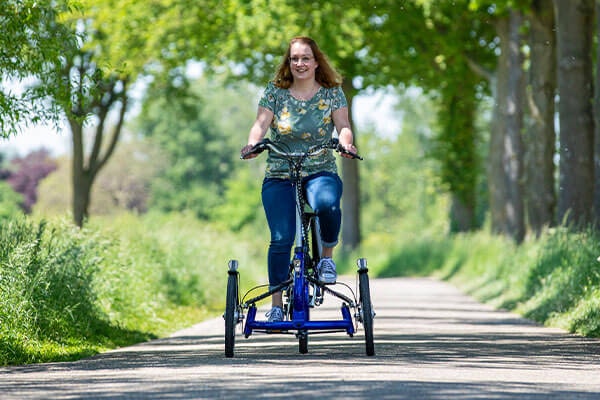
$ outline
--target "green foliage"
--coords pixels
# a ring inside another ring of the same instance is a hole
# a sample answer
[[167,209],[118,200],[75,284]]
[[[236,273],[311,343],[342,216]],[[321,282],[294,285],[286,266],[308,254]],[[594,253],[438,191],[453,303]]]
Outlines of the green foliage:
[[267,271],[254,263],[262,249],[251,240],[243,242],[229,233],[200,222],[188,215],[149,215],[141,219],[130,214],[109,220],[97,219],[85,229],[78,229],[63,220],[37,222],[20,216],[0,225],[0,365],[8,364],[79,358],[109,348],[133,343],[169,333],[198,321],[208,314],[220,312],[224,299],[227,259],[238,258],[243,269],[245,288],[263,279]]
[[261,179],[253,176],[252,178],[250,168],[242,168],[237,170],[236,176],[233,177],[225,182],[226,189],[223,203],[215,208],[212,218],[215,222],[224,226],[233,231],[239,231],[245,226],[255,221],[258,216],[262,214],[261,189]]
[[[435,275],[451,281],[480,300],[501,308],[515,311],[536,321],[564,328],[571,332],[589,336],[600,337],[600,325],[597,320],[600,313],[600,273],[598,267],[600,260],[600,238],[597,232],[590,230],[583,233],[558,228],[546,232],[540,239],[531,239],[518,246],[507,237],[493,236],[483,232],[446,237],[434,234],[417,237],[390,239],[386,243],[380,238],[372,248],[369,240],[361,250],[367,254],[372,250],[376,255],[375,262],[370,262],[370,269],[377,276]],[[382,245],[393,250],[385,254],[376,251]]]
[[472,209],[476,206],[477,196],[476,190],[479,178],[483,173],[477,151],[478,138],[474,123],[477,106],[473,91],[455,88],[451,90],[445,90],[440,100],[438,119],[439,128],[435,138],[431,155],[440,163],[439,175],[441,180],[451,193],[455,194],[458,198]]
[[252,119],[250,109],[256,107],[248,101],[248,97],[255,94],[247,88],[241,87],[223,88],[214,83],[197,81],[190,87],[152,86],[148,93],[144,108],[139,120],[139,130],[159,146],[167,158],[161,177],[153,183],[151,206],[167,212],[189,210],[199,217],[209,219],[213,211],[221,203],[226,187],[226,181],[233,174],[234,168],[243,166],[239,159],[239,152]]
[[[535,319],[557,318],[562,314],[568,314],[575,306],[578,314],[584,313],[584,308],[599,301],[595,296],[598,292],[597,288],[600,284],[600,273],[598,266],[600,259],[600,237],[592,231],[580,233],[571,232],[566,229],[557,229],[546,237],[540,250],[540,256],[530,270],[523,298],[524,303],[521,308],[525,315]],[[568,327],[577,331],[581,329],[590,329],[579,322],[571,322]],[[591,317],[600,310],[588,310]]]
[[[62,353],[65,348],[86,340],[96,342],[92,347],[109,342],[108,337],[126,335],[129,340],[141,340],[142,336],[133,332],[120,332],[109,325],[98,304],[93,284],[99,265],[98,259],[105,250],[104,243],[93,236],[89,237],[64,224],[50,226],[44,221],[38,223],[22,218],[16,218],[2,224],[0,231],[0,318],[0,364],[46,360],[48,356],[41,349],[44,343],[52,343],[50,359],[70,358]],[[90,347],[76,347],[76,354],[90,354]]]
[[363,132],[359,148],[365,159],[361,164],[361,196],[363,227],[366,238],[373,232],[395,232],[424,231],[426,226],[431,231],[442,232],[447,231],[446,198],[442,193],[440,180],[436,175],[437,164],[429,156],[432,132],[435,123],[432,102],[422,95],[420,91],[414,90],[398,95],[397,109],[401,110],[402,130],[394,137],[382,137],[372,133]]
[[11,217],[23,213],[20,205],[23,201],[23,196],[13,190],[11,186],[6,182],[0,180],[0,222]]
[[[60,20],[60,13],[70,9],[73,2],[68,0],[5,0],[0,3],[0,10],[2,33],[0,37],[0,85],[0,137],[6,137],[18,133],[19,125],[46,120],[57,122],[60,116],[56,109],[49,108],[38,100],[48,95],[56,95],[54,86],[43,87],[36,90],[26,87],[25,82],[45,75],[52,64],[60,64],[62,55],[75,45],[75,35]],[[10,89],[18,84],[22,84],[19,90]],[[6,81],[10,81],[10,85],[5,86]]]

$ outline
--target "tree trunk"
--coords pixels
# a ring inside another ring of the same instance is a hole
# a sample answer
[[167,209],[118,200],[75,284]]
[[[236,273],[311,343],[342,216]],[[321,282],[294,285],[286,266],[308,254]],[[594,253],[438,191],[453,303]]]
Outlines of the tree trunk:
[[554,0],[557,29],[558,57],[558,90],[560,97],[559,107],[560,119],[560,155],[558,205],[558,221],[579,227],[584,227],[592,222],[592,215],[594,187],[594,133],[592,109],[592,53],[593,15],[594,11],[593,0]]
[[475,210],[474,205],[467,202],[460,196],[455,193],[451,193],[450,218],[450,232],[465,232],[472,231],[475,223]]
[[[107,90],[103,95],[111,101],[98,102],[98,107],[94,108],[98,124],[96,128],[91,151],[86,161],[83,133],[84,120],[76,118],[69,118],[69,122],[72,136],[73,153],[72,168],[73,200],[73,218],[76,225],[82,227],[89,216],[89,209],[91,198],[91,192],[94,181],[98,173],[106,163],[113,153],[121,133],[128,104],[126,81],[122,81],[122,92],[115,93],[115,85],[107,86]],[[104,147],[105,137],[105,125],[108,114],[116,99],[120,99],[121,106],[117,123],[109,137],[108,144]]]
[[525,193],[528,222],[530,228],[538,237],[544,227],[552,226],[554,222],[556,203],[555,180],[554,176],[555,170],[554,160],[556,137],[554,125],[556,82],[556,43],[554,31],[554,16],[552,0],[537,0],[533,2],[532,12],[529,17],[530,23],[529,45],[531,53],[530,58],[531,62],[528,78],[530,87],[529,98],[529,106],[531,117],[530,124],[525,136]]
[[596,73],[594,107],[593,113],[594,113],[595,130],[594,145],[594,221],[596,229],[600,230],[600,21],[600,0],[596,0],[596,39],[598,44],[596,50]]
[[[355,249],[360,243],[361,238],[360,231],[360,196],[359,173],[359,161],[350,159],[342,158],[342,179],[344,183],[344,187],[342,201],[342,243],[344,248],[350,250]],[[352,106],[355,91],[350,80],[344,80],[343,87],[345,93],[347,97],[350,121],[354,135],[354,141],[357,148],[356,139],[356,132],[354,128]]]
[[523,179],[523,155],[524,151],[522,138],[523,120],[523,107],[525,103],[523,59],[521,48],[522,41],[521,30],[523,23],[522,13],[514,10],[510,12],[509,29],[509,65],[508,94],[506,106],[507,130],[505,140],[505,154],[504,165],[507,182],[507,198],[506,211],[508,227],[508,233],[518,244],[524,239],[525,233],[524,208]]
[[73,188],[72,197],[73,220],[78,227],[82,227],[84,222],[88,216],[89,200],[90,194],[85,188],[88,184],[89,179],[87,179],[84,166],[83,122],[75,119],[70,118],[69,122],[71,130],[73,152],[72,165],[72,186]]
[[504,136],[506,132],[506,119],[503,117],[501,105],[502,99],[506,99],[507,95],[507,84],[509,71],[508,66],[508,19],[504,18],[497,22],[496,27],[501,47],[496,74],[496,81],[495,98],[491,134],[489,146],[488,177],[488,183],[491,223],[491,228],[492,232],[502,234],[508,231],[506,224],[506,212],[504,205],[507,201],[506,196],[507,192],[503,166],[504,155],[505,151],[504,146]]
[[523,171],[522,165],[523,149],[521,134],[523,117],[522,113],[523,97],[523,79],[522,54],[520,49],[522,18],[519,12],[511,11],[509,17],[501,19],[497,23],[497,32],[501,42],[501,54],[498,61],[496,96],[492,134],[490,141],[488,180],[489,184],[492,232],[509,235],[519,243],[524,237],[524,212],[522,183]]

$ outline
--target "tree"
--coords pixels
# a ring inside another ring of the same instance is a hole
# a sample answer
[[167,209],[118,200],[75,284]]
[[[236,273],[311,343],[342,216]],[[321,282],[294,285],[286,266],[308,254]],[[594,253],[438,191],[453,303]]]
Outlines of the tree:
[[[594,213],[595,225],[598,230],[600,230],[600,51],[596,50],[596,60],[595,83],[594,87],[595,91],[594,98],[594,142],[594,180],[595,184],[594,189]],[[596,0],[596,43],[600,43],[600,23],[597,22],[600,20],[600,0]]]
[[422,89],[411,88],[405,92],[397,93],[398,102],[395,107],[401,115],[402,121],[401,132],[394,136],[383,136],[366,129],[362,131],[361,148],[369,157],[362,166],[361,174],[363,191],[361,192],[362,216],[365,223],[365,232],[376,235],[393,234],[400,231],[407,235],[442,231],[447,229],[446,197],[441,185],[438,162],[428,155],[433,142],[431,138],[436,128],[436,102],[422,93]]
[[[132,79],[132,70],[123,69],[127,58],[123,55],[120,59],[110,58],[110,46],[116,46],[114,39],[109,39],[103,29],[110,29],[110,24],[103,25],[101,16],[104,9],[98,5],[93,9],[94,2],[90,1],[82,5],[84,14],[66,13],[65,20],[70,23],[73,31],[84,28],[83,42],[78,47],[64,54],[61,65],[55,66],[53,72],[44,77],[40,86],[52,86],[60,88],[62,95],[53,97],[53,104],[62,109],[67,118],[71,132],[73,153],[72,162],[72,202],[74,223],[81,227],[89,215],[90,197],[92,186],[99,171],[103,168],[114,151],[120,135],[128,105],[128,86]],[[84,125],[92,125],[91,147],[85,143]],[[110,113],[115,107],[118,111],[114,125],[109,122]],[[134,47],[136,37],[133,33],[128,43]]]
[[[488,184],[490,196],[491,226],[493,232],[505,234],[520,242],[525,236],[525,201],[526,197],[531,223],[537,232],[552,219],[553,195],[553,147],[554,143],[553,124],[553,69],[546,64],[555,62],[547,59],[553,55],[553,41],[545,42],[550,44],[549,50],[539,44],[541,40],[546,40],[552,28],[542,24],[552,24],[552,13],[548,22],[547,11],[541,17],[544,4],[528,1],[502,1],[481,6],[478,1],[472,0],[471,7],[485,7],[496,25],[497,39],[500,45],[496,72],[489,77],[495,88],[494,94],[495,104],[488,158]],[[530,93],[529,102],[533,121],[524,140],[523,135],[525,109],[525,82],[522,48],[525,43],[523,33],[525,26],[522,13],[529,13],[531,24],[530,45],[533,49],[530,61]],[[524,179],[528,179],[527,190],[523,185]],[[543,55],[546,59],[537,59]]]
[[[68,0],[5,0],[0,3],[0,21],[2,34],[0,40],[0,83],[10,83],[0,87],[0,137],[7,137],[18,133],[19,125],[23,123],[36,122],[47,119],[56,121],[59,115],[55,109],[48,108],[39,100],[47,95],[59,96],[54,86],[43,86],[37,89],[29,88],[26,83],[36,79],[48,72],[49,66],[59,64],[64,53],[76,45],[76,34],[58,20],[60,13],[69,10],[72,2]],[[22,93],[15,93],[14,85],[21,85]]]
[[22,196],[14,191],[12,187],[5,181],[12,173],[7,169],[3,169],[5,156],[0,152],[0,221],[5,218],[9,218],[21,211],[20,205],[23,200]]
[[191,85],[174,88],[170,86],[152,85],[147,92],[143,110],[138,119],[138,130],[159,147],[168,160],[163,167],[161,176],[153,184],[151,206],[166,211],[178,211],[191,210],[200,218],[209,219],[213,209],[221,203],[225,188],[225,182],[231,175],[234,169],[234,162],[239,162],[239,142],[234,139],[241,129],[235,124],[242,120],[250,121],[253,115],[246,100],[252,94],[241,85],[235,88],[222,88],[218,84],[204,81],[194,81]]
[[580,227],[592,223],[592,216],[594,185],[594,138],[592,106],[592,32],[594,9],[592,0],[554,0],[557,25],[558,63],[558,81],[560,124],[560,169],[558,199],[558,219]]
[[[150,194],[151,183],[159,174],[166,162],[165,157],[159,149],[147,140],[133,138],[126,134],[108,164],[99,173],[91,194],[90,213],[94,215],[112,215],[128,211],[136,213],[143,213],[147,211]],[[42,215],[65,215],[71,208],[70,202],[72,185],[70,185],[71,162],[66,155],[54,160],[58,168],[39,183],[38,198],[32,213]]]
[[555,223],[556,197],[554,173],[555,169],[554,158],[556,142],[556,133],[554,128],[556,83],[556,40],[554,30],[555,21],[552,0],[536,0],[531,2],[531,8],[527,15],[529,27],[530,64],[528,74],[529,87],[528,99],[530,122],[526,130],[524,139],[525,151],[525,195],[528,224],[535,234],[539,235],[544,227],[551,226]]
[[490,185],[492,220],[492,229],[496,232],[508,235],[520,243],[524,237],[524,211],[522,179],[523,175],[523,151],[522,138],[524,94],[524,77],[520,30],[522,25],[522,17],[518,11],[511,10],[506,18],[500,18],[497,23],[501,46],[501,53],[498,63],[498,67],[495,116],[490,143],[490,177],[488,181]]
[[[76,224],[81,227],[89,214],[91,189],[98,174],[113,154],[120,137],[129,103],[130,89],[140,76],[151,72],[158,76],[170,76],[170,72],[186,63],[179,50],[195,34],[198,41],[208,38],[202,30],[189,32],[190,20],[208,22],[203,17],[210,8],[209,1],[197,2],[182,0],[153,1],[143,5],[135,1],[115,1],[81,0],[82,14],[68,13],[63,16],[73,31],[83,31],[82,40],[78,48],[64,54],[62,64],[46,77],[41,86],[58,87],[63,95],[54,97],[54,104],[61,108],[67,117],[72,136],[73,154],[72,164],[73,216]],[[88,125],[92,126],[91,145],[87,144],[84,129]]]
[[[131,77],[102,71],[93,60],[93,52],[83,51],[69,59],[63,70],[63,82],[68,82],[68,90],[72,95],[73,100],[67,113],[72,139],[73,155],[72,162],[73,216],[76,224],[81,227],[89,215],[90,196],[93,184],[99,172],[105,165],[114,152],[121,133],[128,104],[128,84]],[[84,125],[91,115],[97,118],[97,124],[94,128],[91,150],[86,158],[84,138]],[[120,107],[116,123],[111,126],[108,118],[109,112],[115,107]]]
[[[425,88],[440,103],[437,112],[439,124],[437,133],[434,137],[435,145],[432,155],[440,164],[440,176],[451,195],[450,218],[451,231],[456,232],[473,230],[479,225],[476,216],[479,183],[482,179],[482,161],[477,149],[482,136],[475,128],[475,122],[480,100],[488,90],[489,70],[495,62],[493,33],[486,14],[475,9],[470,10],[466,1],[461,6],[451,2],[430,0],[423,2],[423,27],[418,26],[410,27],[412,31],[421,33],[421,37],[405,45],[411,50],[408,54],[415,54],[413,62],[404,68],[412,72],[410,79],[420,86]],[[484,73],[478,74],[473,72],[487,71]],[[429,70],[423,71],[424,66]]]

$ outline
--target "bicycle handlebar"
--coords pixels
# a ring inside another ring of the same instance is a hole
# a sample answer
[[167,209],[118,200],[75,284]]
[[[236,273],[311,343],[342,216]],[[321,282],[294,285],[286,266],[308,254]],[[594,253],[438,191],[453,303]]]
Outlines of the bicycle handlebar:
[[361,156],[345,149],[339,142],[338,138],[332,138],[329,142],[309,148],[307,152],[301,153],[292,153],[284,151],[269,139],[264,139],[258,143],[250,150],[239,157],[242,159],[246,159],[250,155],[255,154],[259,154],[266,150],[272,151],[284,157],[291,158],[303,158],[318,154],[320,152],[325,149],[331,149],[337,152],[351,156],[354,159],[364,160]]

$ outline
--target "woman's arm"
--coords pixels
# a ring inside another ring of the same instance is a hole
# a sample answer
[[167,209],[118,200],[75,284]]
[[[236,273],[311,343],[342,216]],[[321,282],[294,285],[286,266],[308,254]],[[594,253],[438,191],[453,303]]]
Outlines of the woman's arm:
[[[349,120],[348,111],[348,107],[343,107],[333,111],[332,116],[334,124],[338,133],[340,143],[346,150],[356,154],[357,150],[353,143],[353,134]],[[343,154],[341,155],[348,158],[352,158],[352,156]]]
[[[263,107],[258,107],[257,117],[250,130],[247,145],[240,150],[242,155],[246,153],[255,145],[263,139],[274,117],[274,113],[268,109]],[[246,157],[248,158],[254,158],[259,154],[253,154]]]

